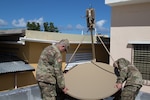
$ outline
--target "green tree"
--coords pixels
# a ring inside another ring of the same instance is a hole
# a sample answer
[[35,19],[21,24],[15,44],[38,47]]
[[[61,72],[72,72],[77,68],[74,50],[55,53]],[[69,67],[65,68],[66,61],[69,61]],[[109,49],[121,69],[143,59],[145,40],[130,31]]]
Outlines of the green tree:
[[44,31],[48,31],[49,30],[48,26],[48,22],[44,22],[43,25],[44,27]]
[[27,28],[27,30],[30,30],[31,29],[31,25],[30,22],[27,22],[27,26],[26,24]]
[[54,26],[54,22],[53,24],[51,21],[49,25],[48,22],[44,22],[43,24],[44,28],[44,31],[51,32],[59,32],[58,28]]
[[41,24],[37,23],[36,30],[40,31],[40,25]]
[[28,22],[27,21],[27,25],[25,26],[27,26],[27,30],[35,30],[40,31],[40,24],[35,22],[30,22],[32,23]]
[[[43,24],[44,27],[44,31],[49,32],[57,32],[58,33],[59,32],[58,28],[54,26],[54,23],[50,22],[51,23],[45,22]],[[40,31],[41,27],[39,23],[33,22],[27,22],[27,26],[26,24],[27,30],[33,30]]]

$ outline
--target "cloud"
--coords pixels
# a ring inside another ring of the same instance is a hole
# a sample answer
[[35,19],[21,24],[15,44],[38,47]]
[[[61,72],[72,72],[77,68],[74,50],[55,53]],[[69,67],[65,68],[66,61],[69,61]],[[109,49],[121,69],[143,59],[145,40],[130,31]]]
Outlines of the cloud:
[[[63,32],[63,31],[68,32],[72,32],[77,31],[75,32],[85,31],[86,32],[88,30],[87,27],[84,26],[80,24],[78,24],[74,26],[70,24],[66,25],[68,26],[58,26],[58,29]],[[108,34],[109,33],[109,29],[103,26],[105,25],[107,21],[105,20],[100,20],[98,21],[97,21],[95,25],[97,26],[95,27],[97,32],[100,33],[104,34]]]
[[102,33],[106,32],[104,33],[109,32],[109,29],[104,27],[104,24],[108,21],[104,20],[100,20],[96,22],[96,28],[98,32]]
[[15,19],[12,21],[12,25],[16,27],[25,27],[26,26],[26,22],[25,22],[24,18],[22,18],[17,20]]
[[101,30],[106,29],[102,26],[107,22],[104,20],[100,20],[96,22],[96,26],[97,30]]
[[68,24],[66,28],[68,30],[72,30],[73,28],[74,27],[70,24]]
[[43,17],[41,17],[38,19],[28,20],[28,22],[35,22],[41,24],[39,25],[43,25],[43,21],[44,23]]
[[104,20],[100,20],[96,22],[96,25],[100,28],[104,25],[106,21]]
[[0,26],[6,26],[8,24],[5,20],[1,19],[0,20]]
[[29,20],[27,21],[26,22],[24,18],[21,18],[17,20],[15,18],[12,22],[12,25],[16,27],[26,27],[27,22],[35,22],[40,24],[41,26],[43,23],[43,18],[42,17],[38,19]]
[[58,26],[58,29],[63,32],[63,31],[71,33],[72,32],[77,31],[75,32],[79,31],[86,30],[86,28],[80,24],[78,24],[74,26],[70,24],[69,24],[65,26]]
[[84,30],[85,28],[85,27],[79,24],[77,24],[76,27],[77,30]]
[[59,30],[60,31],[68,31],[73,30],[73,26],[70,24],[66,25],[68,26],[61,26],[63,25],[56,26]]

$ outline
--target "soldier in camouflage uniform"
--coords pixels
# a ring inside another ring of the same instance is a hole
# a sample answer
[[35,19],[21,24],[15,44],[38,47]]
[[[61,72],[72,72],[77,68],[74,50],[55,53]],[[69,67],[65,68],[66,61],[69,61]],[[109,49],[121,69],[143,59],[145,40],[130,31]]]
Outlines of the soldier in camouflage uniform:
[[[118,89],[122,89],[122,86],[123,88],[123,89],[121,93],[121,100],[135,100],[136,97],[139,91],[142,86],[142,76],[138,69],[127,60],[123,58],[122,58],[118,59],[118,60],[114,62],[113,66],[118,69],[119,74],[117,79],[116,86]],[[125,81],[124,87],[122,85]],[[118,100],[120,100],[119,98]]]
[[66,51],[67,52],[69,48],[70,45],[68,39],[62,39],[61,41],[53,45],[51,45],[47,47],[42,51],[38,64],[36,71],[36,77],[41,93],[42,100],[56,100],[57,93],[56,92],[56,86],[57,84],[59,88],[62,89],[63,92],[66,93],[68,89],[65,86],[64,78],[62,70],[62,57],[61,53]]

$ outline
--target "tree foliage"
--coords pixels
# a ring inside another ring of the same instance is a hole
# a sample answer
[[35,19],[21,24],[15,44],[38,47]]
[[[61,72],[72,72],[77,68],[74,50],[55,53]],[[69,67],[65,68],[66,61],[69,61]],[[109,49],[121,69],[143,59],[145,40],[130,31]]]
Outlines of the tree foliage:
[[50,22],[48,25],[48,22],[44,22],[43,24],[44,28],[44,31],[51,32],[59,32],[58,28],[54,26],[54,23]]
[[40,24],[35,22],[27,22],[27,30],[35,30],[40,31]]
[[[44,31],[49,32],[59,32],[58,28],[54,26],[54,23],[50,22],[51,23],[45,22],[43,23],[44,29]],[[33,22],[28,22],[26,26],[27,26],[27,30],[33,30],[40,31],[41,27],[39,23]]]

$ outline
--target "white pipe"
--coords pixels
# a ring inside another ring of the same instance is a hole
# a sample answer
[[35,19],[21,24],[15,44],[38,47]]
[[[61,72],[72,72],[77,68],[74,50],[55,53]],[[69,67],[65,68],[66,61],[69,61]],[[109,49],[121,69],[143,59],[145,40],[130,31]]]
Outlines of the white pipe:
[[19,88],[17,86],[17,73],[15,73],[15,80],[14,78],[15,82],[15,89]]

